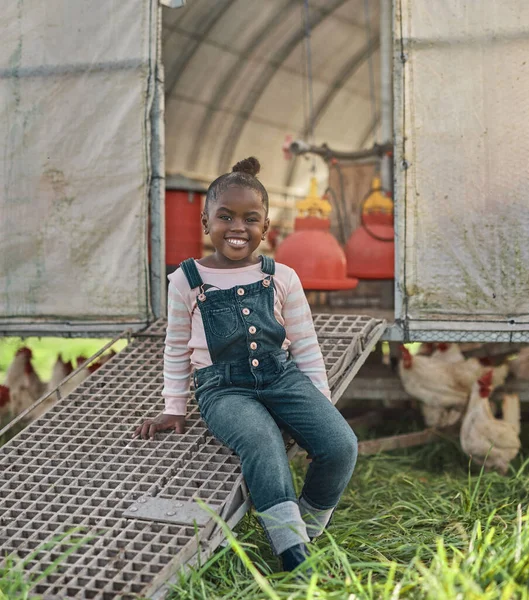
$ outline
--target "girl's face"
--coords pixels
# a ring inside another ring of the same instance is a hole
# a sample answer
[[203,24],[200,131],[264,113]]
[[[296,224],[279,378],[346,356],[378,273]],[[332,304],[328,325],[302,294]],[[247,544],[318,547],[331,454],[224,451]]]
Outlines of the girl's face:
[[238,267],[246,266],[254,263],[253,254],[260,244],[270,225],[260,195],[253,190],[239,187],[231,187],[219,196],[216,201],[209,206],[208,213],[202,213],[202,225],[208,230],[214,247],[217,261],[228,266],[234,266],[229,263],[236,261]]

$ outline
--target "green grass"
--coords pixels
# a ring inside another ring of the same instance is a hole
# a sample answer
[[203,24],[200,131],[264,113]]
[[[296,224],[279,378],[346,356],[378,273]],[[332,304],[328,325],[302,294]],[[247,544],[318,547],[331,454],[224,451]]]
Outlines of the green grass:
[[[55,337],[47,337],[43,338],[31,337],[23,339],[12,337],[0,337],[0,383],[4,381],[5,373],[17,350],[23,346],[28,346],[33,352],[32,363],[41,380],[46,381],[50,379],[54,363],[60,353],[65,361],[73,360],[82,355],[88,358],[110,341],[110,339],[88,338],[79,338],[71,339]],[[113,347],[117,352],[126,346],[126,340],[120,340]]]
[[[469,469],[468,461],[455,444],[445,441],[433,445],[370,457],[361,457],[351,483],[342,500],[327,534],[311,546],[310,562],[314,572],[310,579],[298,579],[292,574],[278,573],[279,561],[272,554],[263,532],[254,515],[247,515],[229,538],[229,544],[172,586],[171,600],[401,600],[529,600],[529,518],[527,512],[529,496],[529,461],[518,458],[507,477]],[[20,562],[9,561],[0,570],[0,600],[37,600],[31,588],[44,573],[29,581]],[[299,491],[305,469],[305,460],[300,456],[293,466],[293,476]],[[72,542],[81,544],[87,541],[76,536]]]
[[[32,590],[41,581],[56,571],[59,566],[67,560],[69,555],[73,553],[80,547],[93,540],[95,536],[83,536],[83,528],[73,528],[69,531],[56,536],[48,542],[44,542],[24,559],[8,556],[0,566],[0,600],[40,600],[41,596],[34,594]],[[49,550],[55,550],[60,548],[60,554],[44,572],[30,575],[24,570],[32,560],[40,554]]]
[[[181,579],[174,587],[171,600],[393,600],[404,598],[434,600],[529,600],[529,516],[529,465],[519,456],[507,477],[469,469],[468,459],[453,442],[445,441],[433,445],[370,457],[360,457],[353,479],[336,512],[328,535],[312,545],[310,561],[315,574],[309,581],[278,573],[279,562],[272,554],[260,525],[252,514],[243,519],[227,547],[220,549],[206,562]],[[100,339],[29,338],[23,342],[33,348],[36,371],[46,381],[59,351],[67,361],[81,354],[89,356],[107,342]],[[7,561],[0,569],[0,600],[36,599],[20,562]],[[0,371],[5,370],[22,340],[0,337]],[[376,433],[385,435],[414,429],[419,425],[408,420],[402,423],[383,423]],[[300,489],[305,466],[302,458],[292,467],[296,485]],[[529,445],[528,428],[522,437],[524,449]],[[374,434],[362,431],[362,440]]]
[[[277,573],[279,561],[272,556],[263,532],[254,516],[249,514],[236,529],[237,538],[173,587],[172,600],[288,600],[393,600],[405,598],[434,600],[529,599],[529,520],[527,514],[529,495],[529,465],[519,459],[509,476],[469,471],[467,459],[453,443],[443,442],[422,448],[360,459],[353,479],[336,512],[328,534],[312,546],[310,559],[314,572],[311,580],[300,581],[291,575]],[[293,471],[299,489],[304,468],[299,462]],[[248,560],[265,578],[266,584],[249,569]]]

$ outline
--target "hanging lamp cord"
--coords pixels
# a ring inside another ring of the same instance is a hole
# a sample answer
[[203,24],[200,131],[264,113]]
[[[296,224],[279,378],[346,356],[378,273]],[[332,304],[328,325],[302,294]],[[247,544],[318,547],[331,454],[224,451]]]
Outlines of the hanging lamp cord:
[[[306,70],[307,71],[309,115],[308,114],[309,126],[309,140],[312,145],[314,144],[314,105],[313,82],[312,64],[311,41],[311,28],[310,21],[309,0],[304,0],[304,11],[305,33]],[[311,170],[314,174],[316,170],[315,159],[313,156]]]
[[[365,23],[368,51],[368,63],[369,77],[370,95],[372,119],[373,127],[375,127],[377,116],[377,108],[375,92],[375,82],[373,60],[372,44],[371,25],[369,4],[370,0],[364,0]],[[377,138],[375,128],[375,143]]]

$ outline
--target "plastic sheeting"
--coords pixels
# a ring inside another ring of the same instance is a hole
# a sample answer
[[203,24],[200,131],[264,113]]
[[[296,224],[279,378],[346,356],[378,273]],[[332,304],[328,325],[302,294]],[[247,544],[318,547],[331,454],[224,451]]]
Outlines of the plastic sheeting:
[[156,35],[156,2],[152,0],[86,0],[77,3],[70,0],[26,0],[6,3],[2,10],[2,53],[0,57],[0,137],[3,141],[0,176],[0,330],[2,325],[42,323],[48,329],[50,323],[145,322],[149,314],[147,255],[147,222],[150,166],[149,113],[152,101]]
[[395,33],[397,168],[399,295],[397,315],[409,328],[441,328],[509,331],[529,329],[529,171],[526,166],[529,142],[529,4],[521,0],[487,1],[480,3],[458,1],[402,0],[397,3]]

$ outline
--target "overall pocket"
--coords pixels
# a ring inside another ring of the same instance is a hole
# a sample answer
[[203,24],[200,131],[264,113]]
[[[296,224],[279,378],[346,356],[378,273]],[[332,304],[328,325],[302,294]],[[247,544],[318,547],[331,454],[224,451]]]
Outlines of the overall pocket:
[[208,391],[219,387],[222,378],[221,375],[215,375],[208,378],[202,383],[197,387],[195,389],[195,396],[198,403],[200,403],[200,399],[204,393]]
[[223,338],[227,338],[231,336],[236,332],[238,324],[236,312],[234,307],[226,307],[224,308],[214,309],[207,312],[203,316],[207,321],[211,331],[214,335]]

